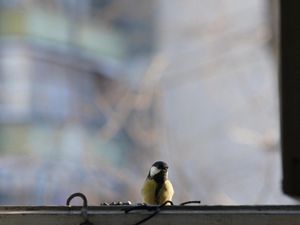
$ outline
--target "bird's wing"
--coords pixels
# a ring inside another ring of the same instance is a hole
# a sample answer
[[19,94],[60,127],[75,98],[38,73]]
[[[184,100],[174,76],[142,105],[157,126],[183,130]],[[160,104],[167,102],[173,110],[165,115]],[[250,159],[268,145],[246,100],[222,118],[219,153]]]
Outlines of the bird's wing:
[[144,203],[154,205],[158,204],[157,203],[155,195],[155,191],[157,186],[157,183],[152,179],[146,179],[143,186],[142,190],[142,194]]

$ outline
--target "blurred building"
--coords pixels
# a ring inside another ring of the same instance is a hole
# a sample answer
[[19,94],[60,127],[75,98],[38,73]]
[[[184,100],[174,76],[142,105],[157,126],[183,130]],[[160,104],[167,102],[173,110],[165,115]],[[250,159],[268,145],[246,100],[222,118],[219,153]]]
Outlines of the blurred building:
[[[51,204],[64,203],[67,196],[73,192],[84,191],[91,197],[94,204],[119,198],[124,195],[130,198],[138,188],[132,182],[134,175],[127,175],[130,168],[138,174],[143,166],[143,151],[156,148],[155,137],[151,139],[156,129],[152,121],[156,118],[155,103],[151,101],[141,109],[137,96],[139,92],[133,88],[128,72],[134,58],[147,58],[153,49],[153,26],[151,10],[152,3],[147,1],[129,2],[126,6],[110,0],[100,1],[95,0],[83,1],[56,1],[52,0],[40,1],[31,0],[13,1],[1,0],[0,5],[0,153],[0,204]],[[139,11],[134,10],[133,5],[139,7]],[[145,139],[146,134],[149,138]]]

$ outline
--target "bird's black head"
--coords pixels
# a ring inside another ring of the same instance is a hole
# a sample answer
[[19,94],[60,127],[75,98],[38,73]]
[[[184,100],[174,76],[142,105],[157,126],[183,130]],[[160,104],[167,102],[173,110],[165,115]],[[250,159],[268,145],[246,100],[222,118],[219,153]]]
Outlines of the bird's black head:
[[163,161],[156,161],[152,166],[153,168],[153,166],[157,168],[162,170],[163,169],[167,170],[168,168],[168,164]]
[[149,179],[153,179],[159,183],[160,183],[164,182],[167,178],[168,174],[168,167],[167,163],[166,163],[162,161],[156,161],[152,166],[150,169],[148,176]]

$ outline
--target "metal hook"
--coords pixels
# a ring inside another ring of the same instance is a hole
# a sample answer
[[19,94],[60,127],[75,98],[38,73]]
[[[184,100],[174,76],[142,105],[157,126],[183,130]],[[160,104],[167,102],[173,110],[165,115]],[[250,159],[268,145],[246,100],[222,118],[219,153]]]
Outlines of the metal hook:
[[74,193],[70,196],[68,198],[66,202],[66,205],[69,206],[70,206],[70,203],[72,199],[76,197],[80,197],[83,201],[83,207],[87,207],[87,199],[85,195],[81,193],[77,192],[79,193]]
[[93,225],[93,223],[91,223],[88,219],[88,204],[86,196],[84,194],[77,192],[79,193],[74,193],[68,197],[67,202],[66,200],[66,205],[69,206],[71,206],[70,203],[72,199],[76,197],[80,197],[83,201],[83,205],[81,211],[81,213],[84,219],[84,223],[83,221],[80,225]]

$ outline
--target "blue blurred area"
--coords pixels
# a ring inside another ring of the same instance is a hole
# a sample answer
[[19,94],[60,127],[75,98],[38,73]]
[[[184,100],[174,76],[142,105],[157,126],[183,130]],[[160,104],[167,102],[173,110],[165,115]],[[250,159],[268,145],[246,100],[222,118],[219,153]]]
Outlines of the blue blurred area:
[[[129,200],[139,200],[139,195],[135,194],[139,187],[134,184],[133,177],[140,174],[140,169],[144,167],[136,159],[143,159],[141,151],[153,146],[153,142],[148,146],[137,140],[131,129],[137,122],[135,118],[139,114],[132,106],[135,98],[134,91],[128,81],[128,65],[130,58],[141,57],[148,57],[151,51],[153,42],[151,37],[152,17],[144,6],[144,13],[135,13],[132,8],[125,7],[112,0],[90,0],[86,1],[70,0],[57,1],[53,0],[29,0],[15,1],[0,0],[0,169],[0,204],[13,204],[17,205],[32,204],[64,204],[67,197],[73,192],[82,191],[88,195],[92,204],[98,204],[102,201]],[[151,110],[151,105],[143,114],[150,122],[154,117],[146,112]],[[145,1],[136,4],[145,5]]]

